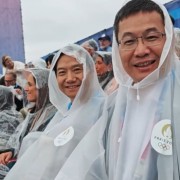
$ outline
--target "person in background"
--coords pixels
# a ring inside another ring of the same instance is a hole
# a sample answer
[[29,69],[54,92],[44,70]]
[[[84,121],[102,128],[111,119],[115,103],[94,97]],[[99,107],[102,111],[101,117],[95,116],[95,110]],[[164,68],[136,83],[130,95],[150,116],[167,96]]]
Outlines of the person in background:
[[99,46],[99,48],[100,46],[99,51],[103,51],[112,52],[112,50],[111,43],[112,45],[111,39],[109,35],[103,34],[99,39],[98,37]]
[[[7,151],[6,147],[9,139],[10,137],[15,131],[17,127],[24,119],[21,113],[17,111],[16,112],[14,101],[14,96],[12,92],[12,89],[9,87],[1,86],[0,84],[0,153],[6,152]],[[0,166],[0,179],[3,179],[6,167]],[[2,171],[2,175],[1,173]]]
[[174,28],[175,34],[175,51],[178,58],[180,61],[180,28]]
[[[49,70],[45,69],[27,69],[22,71],[21,78],[25,80],[27,80],[22,82],[27,82],[26,84],[22,85],[27,94],[27,98],[29,102],[34,103],[34,106],[29,107],[28,112],[28,113],[25,119],[16,129],[14,133],[9,139],[9,140],[6,147],[6,152],[0,154],[0,161],[1,167],[7,167],[5,168],[8,172],[7,168],[11,167],[11,163],[16,161],[17,156],[18,156],[20,148],[22,144],[23,139],[26,138],[25,142],[24,143],[23,147],[25,146],[26,147],[33,143],[41,134],[41,133],[46,127],[56,112],[57,111],[55,107],[50,103],[49,99],[48,80],[49,74]],[[29,139],[25,137],[29,134],[30,139]]]
[[99,49],[98,44],[94,39],[90,39],[86,41],[81,44],[82,47],[87,50],[92,57],[93,57],[93,56],[96,50],[97,52]]
[[5,86],[9,87],[10,86],[14,86],[14,87],[18,86],[16,83],[16,81],[17,77],[15,72],[10,70],[8,70],[5,74],[4,82],[5,80]]
[[41,59],[38,59],[28,62],[25,64],[25,68],[46,68],[46,63],[44,59],[40,58]]
[[99,82],[102,88],[108,95],[114,91],[118,86],[115,80],[112,67],[112,53],[110,52],[96,51],[93,57],[95,64],[97,74]]
[[5,86],[9,87],[11,86],[14,90],[13,92],[15,96],[14,97],[15,104],[16,106],[16,110],[19,111],[23,108],[23,97],[22,88],[16,83],[17,77],[16,73],[14,71],[10,70],[9,70],[5,72],[4,78]]
[[29,63],[28,61],[25,65],[26,70],[28,68],[35,68],[34,64],[33,64],[31,60]]
[[35,68],[46,68],[46,61],[44,59],[40,58],[39,59],[33,60],[32,63],[33,64]]
[[[54,180],[59,171],[86,134],[101,116],[105,100],[105,94],[101,88],[98,81],[93,60],[87,51],[79,45],[71,44],[73,45],[68,45],[63,48],[55,55],[49,77],[50,101],[55,105],[58,111],[55,115],[41,137],[21,155],[17,162],[6,177],[7,180],[12,178],[22,180],[29,178],[35,180],[43,179]],[[73,165],[77,164],[73,161]]]
[[5,55],[3,56],[2,57],[2,64],[5,69],[4,73],[3,73],[4,75],[7,70],[14,70],[15,71],[19,69],[24,69],[25,68],[25,64],[23,62],[11,60],[13,59],[9,56]]
[[46,68],[50,69],[51,67],[52,61],[54,57],[55,54],[50,54],[45,60],[46,64]]
[[2,152],[2,150],[6,148],[6,145],[9,139],[9,138],[14,132],[16,128],[23,120],[21,113],[15,110],[14,97],[13,92],[12,94],[11,88],[3,86],[0,85],[0,152]]

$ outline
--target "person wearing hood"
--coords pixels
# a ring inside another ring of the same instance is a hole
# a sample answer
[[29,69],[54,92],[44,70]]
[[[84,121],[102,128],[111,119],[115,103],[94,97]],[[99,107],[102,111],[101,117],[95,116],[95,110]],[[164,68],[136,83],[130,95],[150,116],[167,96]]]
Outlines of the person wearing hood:
[[[31,107],[28,108],[28,112],[26,117],[24,121],[17,127],[15,131],[10,137],[6,145],[6,148],[3,153],[0,154],[0,177],[6,175],[9,170],[10,166],[15,162],[17,157],[20,152],[20,148],[23,150],[27,148],[30,144],[32,144],[45,128],[52,118],[56,112],[57,110],[51,103],[49,100],[48,79],[49,75],[49,70],[45,69],[37,69],[33,68],[35,69],[28,69],[22,70],[22,72],[18,75],[23,77],[19,78],[22,80],[22,86],[26,92],[27,96],[27,100],[31,103]],[[3,168],[5,171],[1,172]],[[25,141],[22,140],[25,139]]]
[[86,41],[81,44],[82,47],[87,50],[92,57],[93,57],[93,56],[96,50],[97,52],[99,48],[99,47],[97,42],[93,39],[90,39]]
[[25,64],[25,68],[40,68],[41,69],[46,68],[46,63],[44,59],[40,58],[32,61],[29,61],[29,62]]
[[96,51],[93,56],[93,57],[95,64],[97,74],[99,82],[102,88],[108,95],[112,93],[118,86],[115,80],[113,72],[112,63],[112,53],[110,52]]
[[[38,140],[19,156],[17,162],[6,177],[5,179],[16,179],[20,180],[29,179],[38,180],[43,179],[54,180],[57,174],[71,155],[78,145],[84,138],[86,134],[97,121],[101,117],[106,96],[99,84],[94,63],[93,60],[87,51],[79,45],[71,44],[73,45],[68,45],[63,48],[55,55],[54,60],[51,66],[49,81],[50,99],[52,103],[58,110],[50,123]],[[71,162],[74,164],[79,165],[75,162]]]
[[13,134],[16,129],[17,126],[24,120],[22,115],[20,112],[16,111],[14,101],[14,96],[10,87],[7,87],[0,85],[0,150],[2,153],[2,150],[6,148],[6,145],[8,141],[10,136]]
[[174,28],[175,34],[175,51],[179,61],[180,59],[180,28]]
[[107,135],[108,139],[106,147],[106,167],[109,180],[180,180],[179,162],[180,154],[180,143],[179,139],[180,135],[180,122],[179,124],[180,108],[179,104],[180,96],[180,65],[175,56],[174,41],[174,32],[171,20],[165,7],[151,0],[132,0],[126,2],[117,14],[114,23],[114,39],[112,48],[113,50],[113,68],[115,77],[119,84],[118,90],[109,99],[109,103],[112,107],[109,106],[109,114],[110,124],[107,131]]

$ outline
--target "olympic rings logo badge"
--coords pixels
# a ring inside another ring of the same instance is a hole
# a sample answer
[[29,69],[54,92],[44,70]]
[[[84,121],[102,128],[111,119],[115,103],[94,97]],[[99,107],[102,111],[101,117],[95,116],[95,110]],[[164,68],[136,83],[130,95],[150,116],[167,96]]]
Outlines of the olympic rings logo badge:
[[169,150],[170,148],[171,147],[167,144],[164,144],[160,142],[159,141],[158,145],[160,148],[161,149],[165,151]]

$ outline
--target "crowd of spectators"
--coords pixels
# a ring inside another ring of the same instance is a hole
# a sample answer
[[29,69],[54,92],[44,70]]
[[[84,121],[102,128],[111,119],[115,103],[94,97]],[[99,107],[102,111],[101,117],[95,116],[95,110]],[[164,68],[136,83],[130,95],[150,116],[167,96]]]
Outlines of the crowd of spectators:
[[[89,39],[80,45],[72,44],[63,47],[55,53],[51,54],[45,59],[39,59],[24,63],[15,60],[7,55],[2,56],[3,74],[0,80],[0,179],[11,180],[39,180],[43,179],[54,180],[135,180],[143,179],[168,180],[179,180],[179,160],[180,156],[179,135],[179,93],[180,87],[179,82],[180,32],[178,28],[173,29],[172,20],[163,6],[151,0],[128,0],[117,14],[114,23],[114,38],[112,43],[111,36],[104,34],[98,38],[98,43],[93,39]],[[135,4],[139,4],[135,9]]]

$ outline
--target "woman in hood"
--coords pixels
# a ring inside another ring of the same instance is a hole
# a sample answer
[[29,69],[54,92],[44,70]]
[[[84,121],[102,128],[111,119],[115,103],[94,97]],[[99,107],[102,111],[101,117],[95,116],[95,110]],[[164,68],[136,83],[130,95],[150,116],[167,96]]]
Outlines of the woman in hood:
[[96,73],[94,63],[91,57],[85,49],[77,45],[68,45],[61,49],[55,56],[51,69],[49,79],[50,99],[52,103],[58,110],[51,122],[39,139],[22,154],[15,165],[11,170],[6,179],[31,179],[36,180],[43,179],[54,180],[57,174],[76,147],[95,123],[101,117],[105,99],[105,95],[99,84]]
[[93,57],[95,62],[96,70],[99,82],[102,88],[105,92],[105,93],[109,95],[110,94],[116,89],[117,89],[118,85],[114,77],[112,65],[112,53],[110,52],[96,51]]
[[[12,162],[12,159],[16,159],[19,153],[20,147],[24,149],[28,146],[33,142],[32,139],[35,138],[35,133],[37,137],[38,136],[40,136],[38,132],[43,131],[54,115],[56,111],[56,108],[50,103],[49,98],[48,82],[49,70],[45,69],[27,69],[22,71],[21,76],[22,74],[22,81],[20,82],[26,82],[26,86],[25,84],[24,89],[26,92],[27,96],[27,100],[31,103],[31,107],[28,108],[28,113],[25,120],[17,127],[15,131],[12,135],[7,143],[6,149],[5,151],[7,152],[0,154],[0,162],[2,166],[6,166],[10,162]],[[26,141],[28,143],[23,143],[23,146],[22,143],[23,139],[27,136],[27,134],[29,135]],[[32,136],[31,138],[31,134],[33,134]]]

